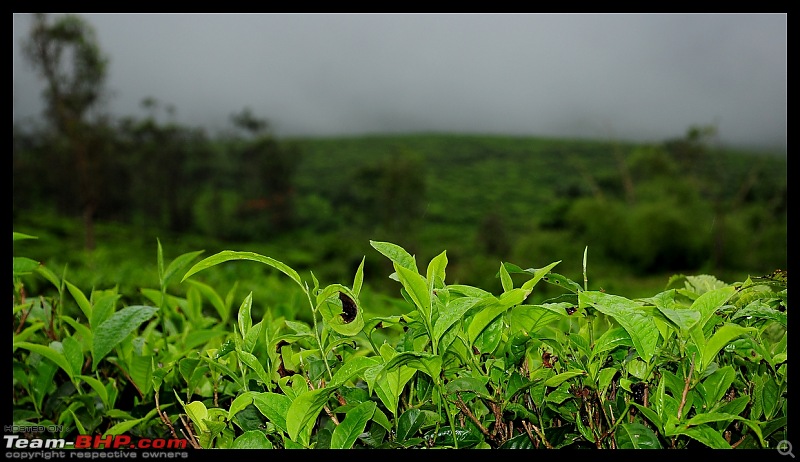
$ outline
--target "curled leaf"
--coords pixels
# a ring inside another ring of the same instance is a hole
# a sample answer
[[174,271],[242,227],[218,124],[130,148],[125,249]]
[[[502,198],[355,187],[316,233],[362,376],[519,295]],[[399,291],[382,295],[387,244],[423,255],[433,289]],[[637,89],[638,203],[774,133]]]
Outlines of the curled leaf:
[[339,294],[339,298],[342,304],[342,311],[341,316],[344,323],[347,324],[353,321],[356,317],[358,310],[356,303],[346,294],[340,291]]

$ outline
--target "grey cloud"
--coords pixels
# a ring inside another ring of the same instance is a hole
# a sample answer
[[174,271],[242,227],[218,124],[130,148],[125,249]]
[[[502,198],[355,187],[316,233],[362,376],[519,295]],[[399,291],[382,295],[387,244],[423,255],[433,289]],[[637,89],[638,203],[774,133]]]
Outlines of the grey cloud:
[[[107,109],[118,115],[138,115],[141,99],[151,96],[176,107],[179,122],[216,130],[227,125],[229,115],[246,107],[269,119],[278,136],[351,134],[414,131],[484,132],[542,136],[615,137],[634,140],[658,140],[682,135],[690,125],[717,123],[721,141],[733,145],[763,145],[786,150],[787,74],[787,14],[83,14],[96,30],[101,46],[111,59],[109,89],[114,92]],[[41,109],[41,83],[20,56],[19,42],[28,32],[30,16],[14,14],[14,119],[36,116]]]

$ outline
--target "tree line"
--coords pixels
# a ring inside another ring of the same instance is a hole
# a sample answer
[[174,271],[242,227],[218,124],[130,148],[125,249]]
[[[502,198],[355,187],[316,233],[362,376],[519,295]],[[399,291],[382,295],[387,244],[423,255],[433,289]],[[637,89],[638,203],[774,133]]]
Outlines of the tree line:
[[[54,19],[44,14],[37,14],[23,46],[24,55],[45,83],[43,124],[24,126],[15,123],[13,137],[13,217],[46,207],[62,215],[82,216],[87,250],[95,246],[94,227],[95,221],[108,219],[137,224],[148,224],[175,232],[200,231],[221,237],[234,238],[285,231],[293,225],[293,199],[292,178],[298,164],[299,152],[277,141],[270,133],[267,121],[254,115],[248,108],[231,115],[232,130],[212,139],[204,130],[180,125],[172,121],[175,109],[150,97],[141,102],[146,115],[142,117],[129,116],[116,119],[103,112],[103,103],[107,95],[105,88],[109,58],[102,52],[92,26],[77,15],[65,15]],[[245,220],[247,229],[219,220],[221,216],[246,218],[257,216],[258,220]]]

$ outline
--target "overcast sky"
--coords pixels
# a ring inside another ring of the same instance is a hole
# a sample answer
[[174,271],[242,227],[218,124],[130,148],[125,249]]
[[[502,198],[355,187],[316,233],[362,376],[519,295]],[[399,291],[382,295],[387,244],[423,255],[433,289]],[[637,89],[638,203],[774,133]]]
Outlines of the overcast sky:
[[[145,116],[140,101],[149,96],[175,108],[177,123],[205,127],[211,132],[230,127],[230,115],[247,107],[257,116],[266,118],[276,136],[319,136],[408,132],[460,132],[651,141],[683,136],[690,125],[717,125],[721,144],[769,147],[785,151],[787,139],[787,14],[192,14],[79,14],[94,27],[100,47],[110,59],[107,110],[118,116]],[[13,14],[13,118],[18,122],[41,114],[43,83],[21,55],[21,41],[29,32],[31,15]]]

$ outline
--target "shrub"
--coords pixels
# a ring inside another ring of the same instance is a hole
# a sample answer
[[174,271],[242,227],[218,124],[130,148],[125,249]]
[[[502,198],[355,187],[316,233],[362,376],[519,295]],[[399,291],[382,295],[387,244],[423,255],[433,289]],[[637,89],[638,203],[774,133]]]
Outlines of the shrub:
[[[447,283],[447,252],[443,251],[422,266],[403,248],[392,243],[371,241],[372,248],[391,262],[403,314],[371,316],[361,297],[366,256],[362,260],[351,283],[322,285],[312,273],[306,281],[286,263],[257,253],[225,250],[194,263],[202,252],[186,253],[167,263],[158,242],[158,288],[141,288],[146,304],[122,306],[116,289],[93,289],[88,294],[32,259],[14,256],[13,424],[18,425],[61,425],[60,438],[97,434],[184,438],[195,448],[766,448],[785,439],[787,420],[787,291],[785,270],[728,285],[709,275],[672,277],[665,291],[638,300],[589,289],[585,252],[583,285],[554,272],[560,261],[526,269],[504,261],[497,273],[503,291],[497,295],[473,286]],[[235,288],[221,294],[194,276],[231,260],[264,265],[300,288],[294,308],[307,307],[310,323],[256,308],[252,292],[239,300]],[[57,297],[37,297],[25,293],[25,279],[42,277],[58,289]],[[560,288],[560,294],[539,304],[525,303],[543,283]],[[188,285],[185,298],[170,295],[178,283]],[[64,315],[64,304],[77,304],[79,316]],[[14,240],[33,237],[14,233]]]

